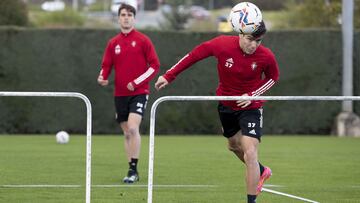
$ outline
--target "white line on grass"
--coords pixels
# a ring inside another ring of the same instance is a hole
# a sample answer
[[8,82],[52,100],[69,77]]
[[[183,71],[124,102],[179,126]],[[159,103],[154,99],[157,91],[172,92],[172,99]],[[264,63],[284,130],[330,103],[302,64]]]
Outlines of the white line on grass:
[[281,187],[282,188],[286,186],[278,185],[268,184],[264,184],[264,187],[269,187],[276,188],[280,188]]
[[296,196],[289,194],[284,193],[269,189],[265,188],[262,188],[262,191],[275,194],[284,196],[295,199],[301,200],[307,202],[315,203],[319,203],[319,202],[304,198]]
[[[47,185],[41,184],[39,185],[0,185],[0,188],[79,188],[84,186],[82,185]],[[219,187],[216,185],[154,185],[154,187],[171,188],[210,188]],[[92,187],[101,188],[109,188],[120,187],[124,188],[129,187],[147,187],[147,185],[143,185],[135,184],[133,185],[92,185]],[[276,188],[283,187],[285,186],[279,185],[266,184],[263,186],[267,187]]]
[[[0,185],[0,188],[77,188],[84,187],[83,185]],[[217,187],[217,185],[154,185],[154,187],[171,188],[210,188]],[[114,188],[119,187],[123,188],[130,187],[146,187],[149,185],[141,185],[135,184],[133,185],[92,185],[92,187],[101,188]]]
[[[204,188],[217,187],[217,185],[154,185],[154,187],[172,188]],[[93,187],[148,187],[148,185],[138,185],[134,184],[136,185],[93,185]]]
[[0,185],[0,188],[77,188],[82,187],[81,185]]

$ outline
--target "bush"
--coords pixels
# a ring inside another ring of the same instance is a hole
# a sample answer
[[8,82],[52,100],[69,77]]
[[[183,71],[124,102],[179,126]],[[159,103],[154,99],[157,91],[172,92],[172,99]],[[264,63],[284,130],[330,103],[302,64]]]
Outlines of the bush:
[[[251,2],[258,6],[260,10],[264,11],[267,10],[280,10],[284,8],[286,4],[287,1],[281,0],[263,1],[265,0],[249,0],[249,2]],[[235,3],[238,1],[233,2]]]
[[293,14],[290,19],[295,27],[300,28],[305,28],[310,27],[314,28],[329,27],[339,27],[339,22],[338,20],[341,15],[341,0],[335,0],[327,3],[322,0],[304,0],[304,2],[295,6],[291,8]]
[[35,26],[44,27],[67,27],[72,26],[74,27],[83,25],[85,21],[84,17],[72,10],[66,10],[62,11],[50,12],[43,13],[45,12],[41,12],[41,13],[34,21]]
[[0,3],[0,26],[3,25],[9,25],[26,26],[28,23],[28,18],[26,5],[20,0],[1,0]]

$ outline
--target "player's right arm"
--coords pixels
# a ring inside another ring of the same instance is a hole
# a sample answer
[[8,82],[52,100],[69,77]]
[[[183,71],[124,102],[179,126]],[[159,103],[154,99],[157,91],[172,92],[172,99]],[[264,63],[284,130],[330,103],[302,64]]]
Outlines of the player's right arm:
[[191,52],[186,55],[168,70],[167,71],[164,75],[160,76],[155,84],[155,89],[159,90],[163,88],[174,80],[175,80],[176,76],[197,62],[212,55],[213,55],[212,48],[211,47],[212,40],[205,42],[194,48]]
[[169,82],[162,76],[160,76],[156,82],[155,85],[156,90],[159,91],[159,90],[164,88],[165,86],[169,84]]
[[111,72],[113,64],[111,43],[109,42],[107,45],[107,46],[104,53],[102,63],[100,72],[97,79],[98,84],[102,86],[107,86],[109,82],[108,79],[109,76]]
[[107,86],[109,82],[109,81],[104,79],[103,74],[102,76],[103,69],[102,69],[99,74],[98,78],[97,79],[98,84],[100,84],[102,86]]

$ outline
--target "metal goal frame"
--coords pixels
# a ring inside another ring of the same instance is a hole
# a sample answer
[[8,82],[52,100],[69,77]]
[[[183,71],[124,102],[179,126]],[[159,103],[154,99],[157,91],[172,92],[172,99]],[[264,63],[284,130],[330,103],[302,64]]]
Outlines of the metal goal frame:
[[82,100],[86,104],[87,116],[86,139],[86,190],[85,199],[86,203],[90,203],[91,185],[91,153],[92,119],[92,108],[90,100],[84,95],[80,93],[74,92],[6,92],[2,92],[4,91],[0,92],[0,97],[57,97],[78,98]]
[[[149,152],[148,175],[148,188],[147,203],[153,203],[153,185],[154,163],[154,159],[155,137],[155,127],[156,111],[158,106],[162,103],[166,101],[203,101],[238,100],[274,100],[289,101],[293,100],[300,101],[347,101],[360,100],[360,96],[259,96],[255,97],[249,96],[166,96],[158,98],[152,105],[150,116],[150,123],[149,146]],[[281,194],[273,192],[273,194],[283,195],[291,198],[295,198],[295,196],[283,193]],[[299,197],[301,200],[309,202],[317,202]]]

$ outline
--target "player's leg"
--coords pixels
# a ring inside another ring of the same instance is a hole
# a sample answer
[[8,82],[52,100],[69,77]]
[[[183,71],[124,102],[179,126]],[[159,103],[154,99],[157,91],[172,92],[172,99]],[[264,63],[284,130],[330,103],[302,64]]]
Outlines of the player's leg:
[[120,126],[123,132],[124,138],[124,147],[126,156],[129,163],[130,163],[131,159],[130,144],[130,136],[128,132],[128,122],[126,121],[120,123]]
[[139,115],[134,113],[129,113],[128,120],[125,122],[120,123],[120,126],[123,131],[124,135],[124,146],[128,161],[130,162],[132,157],[138,159],[139,157],[141,145],[141,139],[139,129],[141,122],[142,118],[143,117]]
[[123,178],[123,182],[128,183],[129,181],[130,176],[132,173],[130,172],[131,164],[132,151],[131,144],[131,136],[128,125],[129,113],[129,106],[131,98],[131,96],[122,96],[118,97],[115,97],[116,116],[116,120],[119,124],[123,132],[124,136],[124,148],[128,163],[129,163],[129,169],[126,176]]
[[[244,152],[242,148],[241,149],[240,139],[242,135],[240,130],[238,133],[228,139],[228,146],[229,150],[233,152],[243,163],[245,163],[244,158]],[[263,166],[259,161],[260,176],[259,182],[257,186],[257,196],[261,191],[262,187],[265,181],[269,178],[270,178],[271,174],[272,173],[270,168],[265,166]]]
[[[132,113],[130,113],[129,116],[128,123],[127,121],[129,140],[129,152],[131,161],[134,168],[131,168],[137,171],[136,165],[140,155],[141,141],[140,133],[139,130],[142,119],[142,116],[138,114]],[[134,158],[136,162],[134,164]]]
[[234,153],[243,163],[245,163],[244,158],[244,153],[241,147],[240,140],[241,136],[241,131],[239,131],[233,136],[228,138],[228,149]]
[[246,176],[247,194],[250,195],[255,195],[256,197],[256,190],[258,182],[259,182],[260,172],[258,160],[257,149],[259,143],[258,139],[252,137],[246,136],[242,136],[240,137],[241,143],[241,148],[243,149],[244,155],[244,159],[246,167]]
[[126,140],[129,157],[129,165],[128,178],[125,182],[129,183],[133,183],[139,180],[139,174],[137,168],[139,158],[140,154],[141,145],[140,126],[145,110],[147,101],[148,99],[148,95],[137,95],[131,97],[129,101],[129,115],[127,121],[127,136]]
[[125,142],[125,148],[127,155],[129,164],[129,168],[128,172],[127,177],[124,178],[124,182],[127,183],[133,183],[139,180],[139,177],[137,167],[138,162],[140,153],[141,143],[141,139],[139,129],[140,123],[141,125],[142,116],[138,114],[132,113],[130,113],[126,125]]
[[247,110],[243,111],[239,117],[242,135],[240,139],[242,149],[244,153],[244,159],[246,164],[247,170],[247,187],[249,194],[253,195],[257,195],[260,193],[265,180],[271,176],[271,172],[270,168],[264,166],[258,162],[258,154],[257,149],[261,139],[262,133],[262,109],[254,109],[252,110]]

